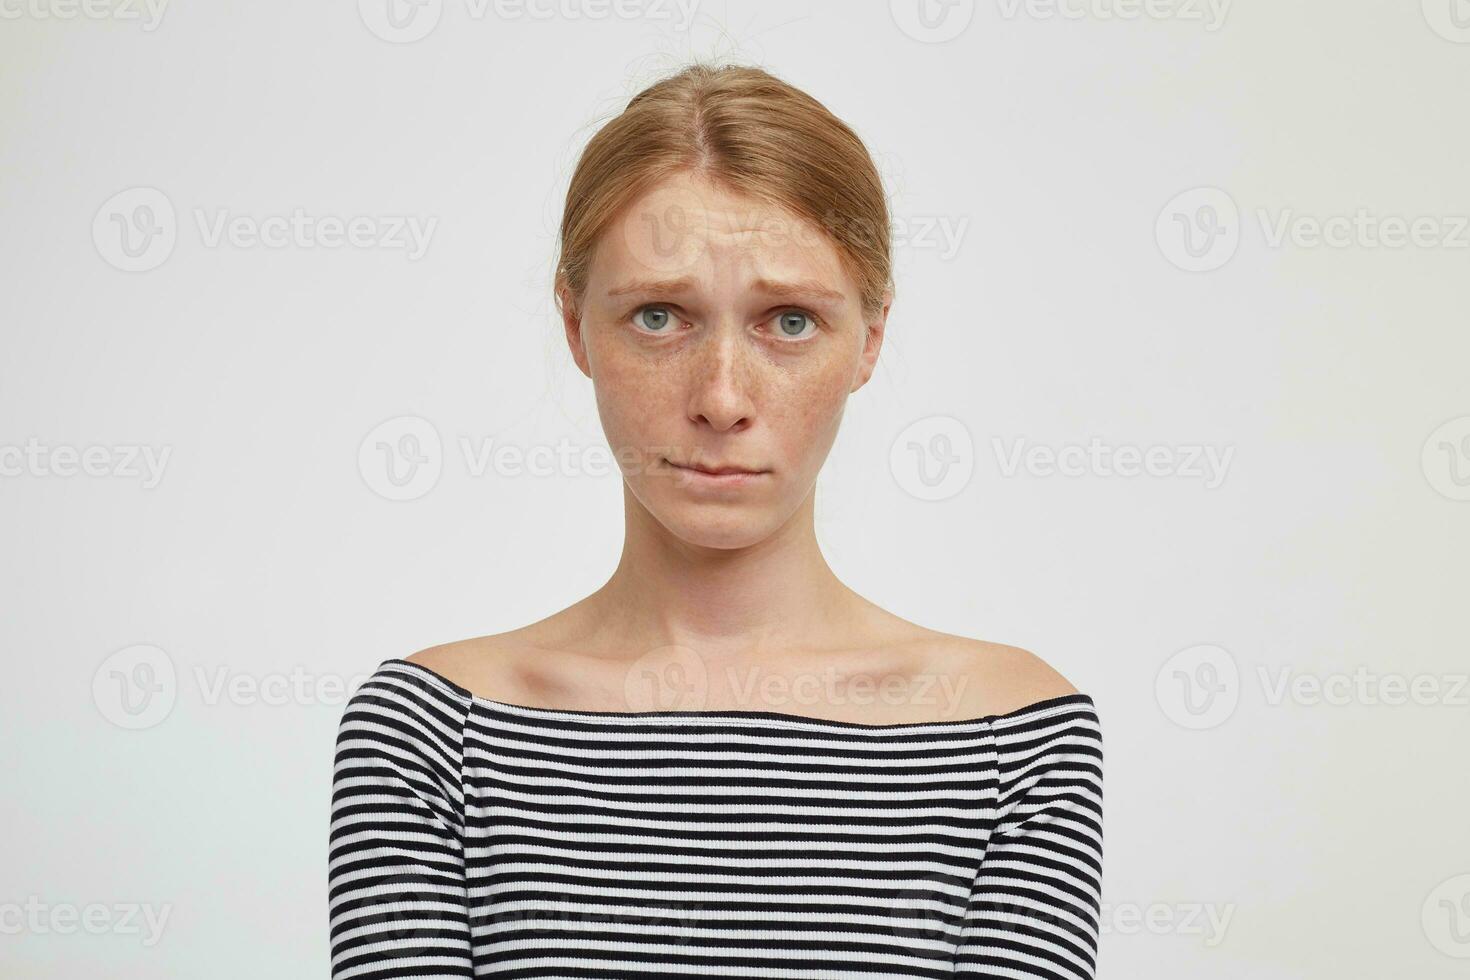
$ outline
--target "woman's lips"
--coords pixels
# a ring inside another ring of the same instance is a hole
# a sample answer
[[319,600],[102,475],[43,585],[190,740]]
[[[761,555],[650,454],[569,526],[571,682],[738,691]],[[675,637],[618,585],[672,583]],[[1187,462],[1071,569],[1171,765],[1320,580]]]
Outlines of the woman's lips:
[[708,464],[692,465],[682,465],[665,457],[664,460],[675,472],[678,484],[682,486],[715,489],[727,489],[747,486],[768,475],[770,471],[733,466],[728,464],[712,465]]

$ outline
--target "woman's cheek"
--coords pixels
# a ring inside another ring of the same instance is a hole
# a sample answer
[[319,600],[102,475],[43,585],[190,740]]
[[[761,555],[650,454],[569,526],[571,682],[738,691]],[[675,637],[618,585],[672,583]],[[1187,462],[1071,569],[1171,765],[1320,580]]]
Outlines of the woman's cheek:
[[657,465],[658,458],[675,447],[667,445],[669,420],[675,418],[676,403],[667,377],[646,369],[624,363],[605,363],[599,366],[594,392],[605,437],[628,477],[640,477]]
[[783,393],[782,401],[793,408],[795,414],[814,423],[818,429],[839,416],[847,398],[852,372],[843,364],[823,365],[823,371],[805,372],[790,378],[782,385]]

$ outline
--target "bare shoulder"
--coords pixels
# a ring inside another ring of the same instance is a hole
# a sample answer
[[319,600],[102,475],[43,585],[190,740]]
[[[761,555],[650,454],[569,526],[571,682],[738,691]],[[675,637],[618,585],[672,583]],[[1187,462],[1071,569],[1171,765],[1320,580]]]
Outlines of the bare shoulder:
[[496,634],[448,642],[428,647],[413,653],[402,659],[416,664],[474,693],[499,690],[503,685],[503,676],[507,663],[505,652],[508,645],[505,638],[511,634]]
[[1020,647],[941,633],[943,639],[935,645],[935,670],[954,685],[967,713],[977,716],[1008,713],[1048,699],[1079,693],[1078,689],[1061,673],[1035,653]]

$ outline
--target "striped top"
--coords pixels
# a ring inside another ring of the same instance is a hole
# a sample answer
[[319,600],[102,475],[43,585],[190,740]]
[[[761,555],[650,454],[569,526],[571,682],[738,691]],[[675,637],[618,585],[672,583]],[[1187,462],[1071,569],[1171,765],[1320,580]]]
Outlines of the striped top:
[[1096,708],[1088,694],[1073,693],[983,718],[906,724],[867,724],[748,709],[621,712],[527,707],[482,698],[415,662],[390,658],[352,694],[341,717],[335,747],[328,873],[332,980],[474,977],[611,980],[677,977],[825,980],[916,978],[1094,980],[1100,906],[1102,747]]

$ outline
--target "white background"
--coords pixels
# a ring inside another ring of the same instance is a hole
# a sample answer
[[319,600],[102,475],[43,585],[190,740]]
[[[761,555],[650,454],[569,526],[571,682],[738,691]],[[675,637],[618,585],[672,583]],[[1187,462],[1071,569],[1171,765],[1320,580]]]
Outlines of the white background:
[[[838,574],[876,602],[930,627],[1028,647],[1096,699],[1105,731],[1107,825],[1101,978],[1459,978],[1470,964],[1470,805],[1466,555],[1470,552],[1470,231],[1456,225],[1470,212],[1470,4],[1457,0],[1164,3],[1072,0],[1065,9],[992,0],[933,6],[930,32],[905,2],[705,2],[686,28],[674,4],[631,3],[634,16],[441,0],[409,24],[420,40],[392,39],[382,2],[207,4],[80,8],[61,0],[0,0],[0,646],[4,652],[0,732],[10,748],[0,822],[0,973],[24,978],[326,977],[326,831],[339,687],[423,646],[522,626],[586,595],[612,571],[622,534],[616,475],[473,473],[462,447],[603,447],[590,384],[571,364],[549,300],[553,245],[567,179],[582,143],[635,92],[694,54],[758,64],[809,91],[857,129],[877,159],[901,225],[895,256],[898,293],[877,375],[854,398],[818,491],[819,536]],[[213,221],[292,215],[434,221],[427,249],[210,241]],[[1187,466],[1158,476],[1003,468],[1014,445],[1055,449],[1101,444],[1230,452],[1222,480]],[[358,450],[379,423],[409,415],[442,437],[439,481],[413,500],[389,501]],[[130,189],[154,188],[174,210],[174,234],[128,272],[116,220],[146,219]],[[1180,229],[1203,233],[1214,215],[1222,234],[1194,272]],[[1310,226],[1363,214],[1339,246],[1312,241]],[[250,691],[294,674],[321,683],[270,701]],[[1378,236],[1426,217],[1422,242],[1387,248]],[[100,448],[93,476],[67,469],[66,449]],[[910,443],[926,469],[959,474],[931,501]],[[156,483],[128,453],[170,453]],[[151,938],[127,907],[168,916]],[[1394,682],[1420,685],[1421,703],[1393,703]],[[97,915],[95,933],[65,923]]]

